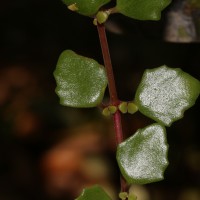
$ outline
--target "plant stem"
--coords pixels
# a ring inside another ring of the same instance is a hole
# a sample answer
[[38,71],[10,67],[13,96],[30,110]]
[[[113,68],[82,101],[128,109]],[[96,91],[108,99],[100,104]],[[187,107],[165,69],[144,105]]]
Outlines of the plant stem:
[[109,50],[106,34],[105,30],[105,26],[102,24],[98,24],[97,27],[100,41],[103,57],[105,68],[107,73],[108,81],[108,86],[109,90],[110,98],[112,104],[117,106],[119,103],[119,102],[116,89],[114,77],[112,66]]
[[[107,75],[108,81],[108,86],[110,98],[110,102],[112,106],[113,105],[118,106],[120,101],[119,101],[116,89],[116,86],[114,76],[111,59],[106,35],[105,28],[104,24],[98,24],[97,27],[100,42],[103,56],[104,63]],[[121,118],[121,114],[119,110],[117,110],[116,113],[113,114],[113,119],[115,132],[116,142],[117,145],[121,143],[123,140],[123,134]],[[126,182],[122,176],[121,176],[120,180],[121,186],[121,191],[125,192],[127,190],[127,186]]]
[[[107,75],[108,81],[108,86],[110,97],[110,101],[111,105],[113,105],[118,106],[120,101],[119,101],[116,89],[115,81],[113,72],[111,60],[109,50],[106,34],[105,30],[105,26],[102,24],[98,24],[97,27],[100,41],[103,57],[105,67]],[[123,140],[123,135],[121,119],[121,114],[118,110],[113,116],[114,125],[116,136],[116,141],[117,145],[121,143]]]
[[123,133],[121,119],[121,114],[117,109],[116,113],[113,114],[113,119],[115,132],[116,136],[115,135],[116,139],[116,143],[117,145],[121,143],[123,140]]

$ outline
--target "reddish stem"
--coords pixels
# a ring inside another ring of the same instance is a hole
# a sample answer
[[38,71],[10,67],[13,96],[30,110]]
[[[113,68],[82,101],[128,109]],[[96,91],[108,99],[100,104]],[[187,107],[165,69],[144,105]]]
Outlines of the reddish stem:
[[[110,56],[108,44],[105,30],[105,26],[103,25],[98,24],[97,27],[100,41],[103,57],[105,67],[107,75],[108,81],[108,85],[110,97],[111,105],[113,105],[118,106],[119,102],[118,96],[117,94],[115,82],[112,65]],[[123,135],[121,119],[121,114],[118,110],[113,116],[114,125],[116,136],[116,141],[117,145],[121,143],[123,140]]]
[[115,128],[116,138],[116,143],[117,145],[121,143],[123,140],[123,133],[121,119],[121,114],[119,110],[118,109],[114,115],[113,113],[114,130]]
[[[116,86],[113,71],[110,55],[109,50],[106,34],[105,30],[105,26],[102,24],[98,24],[97,27],[98,32],[101,46],[103,57],[105,67],[107,75],[108,81],[108,86],[110,97],[110,101],[111,105],[113,105],[118,106],[120,101],[119,101],[116,89]],[[113,119],[115,132],[116,142],[117,145],[121,143],[123,140],[123,134],[121,118],[121,114],[119,110],[117,110],[116,113],[113,114]],[[120,178],[121,187],[121,191],[125,192],[126,190],[127,192],[127,186],[126,182],[122,176]]]
[[112,105],[116,105],[116,107],[119,103],[119,102],[116,89],[114,77],[112,66],[109,50],[106,34],[105,30],[105,26],[103,25],[98,24],[97,27],[100,41],[103,57],[105,67],[108,79],[108,85],[110,97],[111,103]]

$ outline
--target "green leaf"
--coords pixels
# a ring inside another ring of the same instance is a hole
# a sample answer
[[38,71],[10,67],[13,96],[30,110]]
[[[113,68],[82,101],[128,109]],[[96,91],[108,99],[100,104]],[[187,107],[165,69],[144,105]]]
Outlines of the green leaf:
[[107,107],[103,109],[102,114],[106,117],[110,116],[111,114],[111,113],[108,107]]
[[74,200],[111,200],[111,199],[100,186],[96,185],[90,188],[84,189],[81,195],[76,199]]
[[70,7],[72,7],[71,11],[72,10],[78,12],[78,13],[83,15],[90,16],[94,15],[98,12],[99,8],[108,3],[109,2],[111,1],[109,0],[62,0],[64,4],[66,4],[70,10]]
[[128,103],[126,102],[121,102],[118,107],[120,111],[124,114],[128,112]]
[[165,8],[170,4],[171,0],[117,0],[117,3],[116,8],[118,11],[119,12],[128,17],[140,20],[160,20],[161,16],[161,11]]
[[173,69],[166,66],[161,66],[161,67],[149,70],[146,70],[142,78],[142,80],[136,92],[135,102],[138,107],[140,112],[147,116],[164,125],[169,126],[175,121],[183,117],[184,111],[194,105],[197,98],[198,98],[200,91],[200,82],[187,73],[183,72],[181,69],[177,68]]
[[133,194],[129,194],[128,199],[129,200],[137,200],[137,196],[136,195],[132,193]]
[[110,105],[112,106],[108,106],[108,108],[111,114],[115,114],[117,110],[117,107],[115,106]]
[[106,22],[110,14],[110,12],[108,11],[99,11],[96,16],[97,22],[100,24],[102,24]]
[[138,110],[138,108],[136,104],[132,102],[129,102],[128,105],[128,113],[133,114],[137,112]]
[[104,95],[105,89],[107,85],[107,77],[105,72],[104,67],[97,63],[95,60],[78,55],[70,50],[66,50],[59,57],[56,69],[54,72],[54,76],[56,80],[57,84],[56,92],[60,99],[60,103],[66,106],[83,108],[86,107],[94,107],[100,104]]
[[145,128],[140,129],[132,136],[120,144],[117,149],[117,158],[118,164],[122,174],[126,180],[130,184],[145,184],[162,180],[163,176],[165,170],[168,165],[167,155],[168,151],[168,145],[166,139],[166,132],[164,127],[158,124],[153,124]]
[[102,112],[103,115],[107,117],[111,115],[112,114],[116,113],[117,109],[117,108],[118,107],[114,106],[110,105],[112,106],[105,107]]
[[119,198],[122,200],[126,200],[128,197],[128,193],[126,192],[120,192],[119,194]]

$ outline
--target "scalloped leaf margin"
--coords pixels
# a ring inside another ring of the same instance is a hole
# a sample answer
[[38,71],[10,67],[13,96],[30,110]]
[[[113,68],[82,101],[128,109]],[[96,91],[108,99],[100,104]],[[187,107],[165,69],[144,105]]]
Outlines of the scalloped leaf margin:
[[106,4],[110,2],[110,0],[94,0],[96,1],[92,0],[62,0],[62,2],[68,6],[73,5],[74,9],[74,11],[78,12],[80,14],[87,16],[92,16],[96,14],[98,12],[99,8]]
[[159,124],[155,123],[142,129],[140,129],[132,136],[120,144],[118,145],[116,158],[121,172],[124,177],[129,184],[145,184],[154,182],[162,180],[164,178],[163,175],[165,170],[168,165],[168,161],[167,157],[168,153],[168,146],[166,136],[166,132],[165,127]]
[[136,92],[135,99],[135,103],[138,107],[139,111],[150,118],[166,126],[170,126],[173,122],[183,117],[184,112],[189,108],[194,105],[200,93],[200,81],[199,81],[187,73],[183,71],[179,68],[170,68],[165,65],[157,68],[145,70],[142,80]]
[[60,103],[65,106],[75,107],[80,108],[86,108],[98,106],[102,101],[107,84],[107,78],[106,73],[104,67],[94,60],[89,58],[78,55],[70,50],[65,50],[60,56],[55,70],[54,72],[54,76],[56,80],[57,85],[56,92],[60,99]]
[[161,11],[165,9],[171,2],[171,0],[117,0],[116,8],[118,12],[128,17],[140,20],[160,20],[161,16]]

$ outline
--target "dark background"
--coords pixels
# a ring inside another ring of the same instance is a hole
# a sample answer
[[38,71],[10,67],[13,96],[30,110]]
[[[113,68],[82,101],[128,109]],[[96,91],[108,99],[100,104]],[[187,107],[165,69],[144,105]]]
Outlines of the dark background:
[[[79,109],[65,108],[59,105],[59,100],[54,91],[56,86],[53,74],[58,57],[63,50],[70,49],[82,55],[96,59],[99,63],[103,63],[96,28],[92,23],[92,19],[68,11],[63,3],[58,0],[17,0],[1,0],[0,7],[0,200],[20,200],[27,199],[34,200],[38,199],[51,200],[73,199],[77,196],[83,187],[98,183],[103,185],[114,197],[118,187],[118,171],[115,160],[115,145],[112,126],[110,121],[102,117],[98,109]],[[175,1],[163,13],[162,18],[159,22],[139,21],[127,18],[121,15],[114,15],[110,17],[107,26],[107,33],[114,70],[118,92],[121,100],[132,100],[138,84],[145,69],[157,67],[165,64],[174,68],[179,67],[199,79],[200,75],[200,43],[172,43],[164,41],[163,37],[167,23],[167,14]],[[167,129],[169,146],[169,160],[170,164],[166,171],[164,181],[143,187],[151,200],[199,200],[200,178],[199,115],[199,100],[196,105],[185,113],[185,117]],[[124,127],[126,138],[138,129],[152,122],[138,113],[134,116],[124,116]]]

